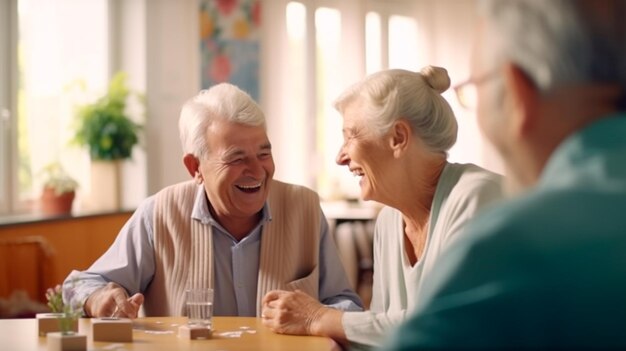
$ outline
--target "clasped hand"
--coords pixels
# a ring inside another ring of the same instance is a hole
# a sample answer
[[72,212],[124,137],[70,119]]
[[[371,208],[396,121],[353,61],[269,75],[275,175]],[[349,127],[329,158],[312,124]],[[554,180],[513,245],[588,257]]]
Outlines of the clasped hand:
[[262,301],[262,323],[276,333],[302,335],[315,335],[315,323],[323,311],[324,306],[312,297],[299,290],[293,292],[278,290],[267,292]]
[[137,293],[129,297],[124,288],[117,284],[110,282],[105,286],[97,290],[89,296],[85,303],[85,311],[88,316],[95,317],[110,317],[137,318],[139,310],[144,301],[144,297],[141,293]]

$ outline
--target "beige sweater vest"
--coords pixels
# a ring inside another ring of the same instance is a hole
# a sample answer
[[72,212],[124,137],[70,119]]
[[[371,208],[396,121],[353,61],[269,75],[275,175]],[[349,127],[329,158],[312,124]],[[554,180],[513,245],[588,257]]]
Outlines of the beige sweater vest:
[[[156,194],[154,212],[154,230],[155,274],[145,293],[144,313],[148,316],[174,316],[185,315],[184,291],[190,288],[213,287],[212,226],[190,218],[198,186],[193,180],[168,187]],[[306,188],[273,180],[268,198],[272,219],[263,225],[261,241],[257,296],[257,317],[261,312],[261,301],[266,292],[276,289],[291,290],[300,289],[318,299],[319,281],[319,273],[318,269],[320,236],[320,217],[319,198],[316,193]]]

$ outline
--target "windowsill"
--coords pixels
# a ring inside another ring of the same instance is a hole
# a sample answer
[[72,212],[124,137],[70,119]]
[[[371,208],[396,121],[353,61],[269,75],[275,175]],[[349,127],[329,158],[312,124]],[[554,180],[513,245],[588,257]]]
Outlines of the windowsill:
[[43,222],[48,222],[78,218],[85,218],[121,214],[125,213],[130,215],[135,209],[120,209],[118,210],[85,211],[75,211],[69,215],[61,215],[57,216],[51,215],[47,215],[40,213],[29,213],[10,215],[4,215],[0,216],[0,228],[14,225],[29,224]]

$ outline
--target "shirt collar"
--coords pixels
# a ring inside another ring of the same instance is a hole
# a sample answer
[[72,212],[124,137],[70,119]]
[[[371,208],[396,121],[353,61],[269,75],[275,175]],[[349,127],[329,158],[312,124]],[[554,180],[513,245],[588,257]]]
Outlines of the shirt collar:
[[[566,138],[556,149],[550,157],[543,172],[540,179],[540,184],[559,185],[565,185],[582,180],[578,178],[582,172],[588,176],[595,173],[600,174],[589,168],[598,167],[600,164],[596,162],[585,162],[606,154],[619,144],[624,147],[623,135],[626,135],[626,113],[621,112],[615,114],[609,115],[595,122]],[[577,169],[579,172],[569,172],[573,169]],[[585,168],[584,172],[581,168]]]
[[[198,185],[192,210],[191,218],[199,221],[204,224],[209,224],[215,226],[221,226],[217,221],[212,215],[209,209],[209,202],[203,185]],[[262,216],[260,222],[262,224],[272,220],[271,211],[268,201],[266,200],[264,205],[262,209],[261,208]]]

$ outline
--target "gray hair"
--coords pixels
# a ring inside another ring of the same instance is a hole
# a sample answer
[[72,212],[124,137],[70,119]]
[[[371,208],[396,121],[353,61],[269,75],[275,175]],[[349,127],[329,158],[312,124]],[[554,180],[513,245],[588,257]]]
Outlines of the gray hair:
[[209,150],[206,135],[207,130],[213,121],[219,119],[251,126],[266,126],[265,116],[259,106],[249,95],[232,84],[226,83],[220,83],[207,90],[203,90],[186,102],[182,107],[179,120],[179,132],[184,154],[192,154],[199,158],[205,157]]
[[408,119],[414,132],[432,151],[444,154],[456,143],[458,125],[451,107],[440,94],[450,87],[450,79],[445,69],[440,67],[427,66],[418,73],[399,69],[384,70],[370,75],[363,80],[349,87],[335,102],[334,107],[342,114],[346,107],[357,99],[363,99],[366,113],[363,117],[370,129],[381,135],[389,131],[395,121],[401,118]]
[[[582,0],[483,0],[480,9],[491,27],[490,35],[495,49],[488,52],[494,66],[501,63],[506,59],[515,62],[525,72],[541,91],[545,93],[556,87],[566,84],[586,82],[617,83],[626,88],[626,22],[623,18],[626,14],[626,2],[619,0],[586,1]],[[482,54],[487,59],[487,53]]]

